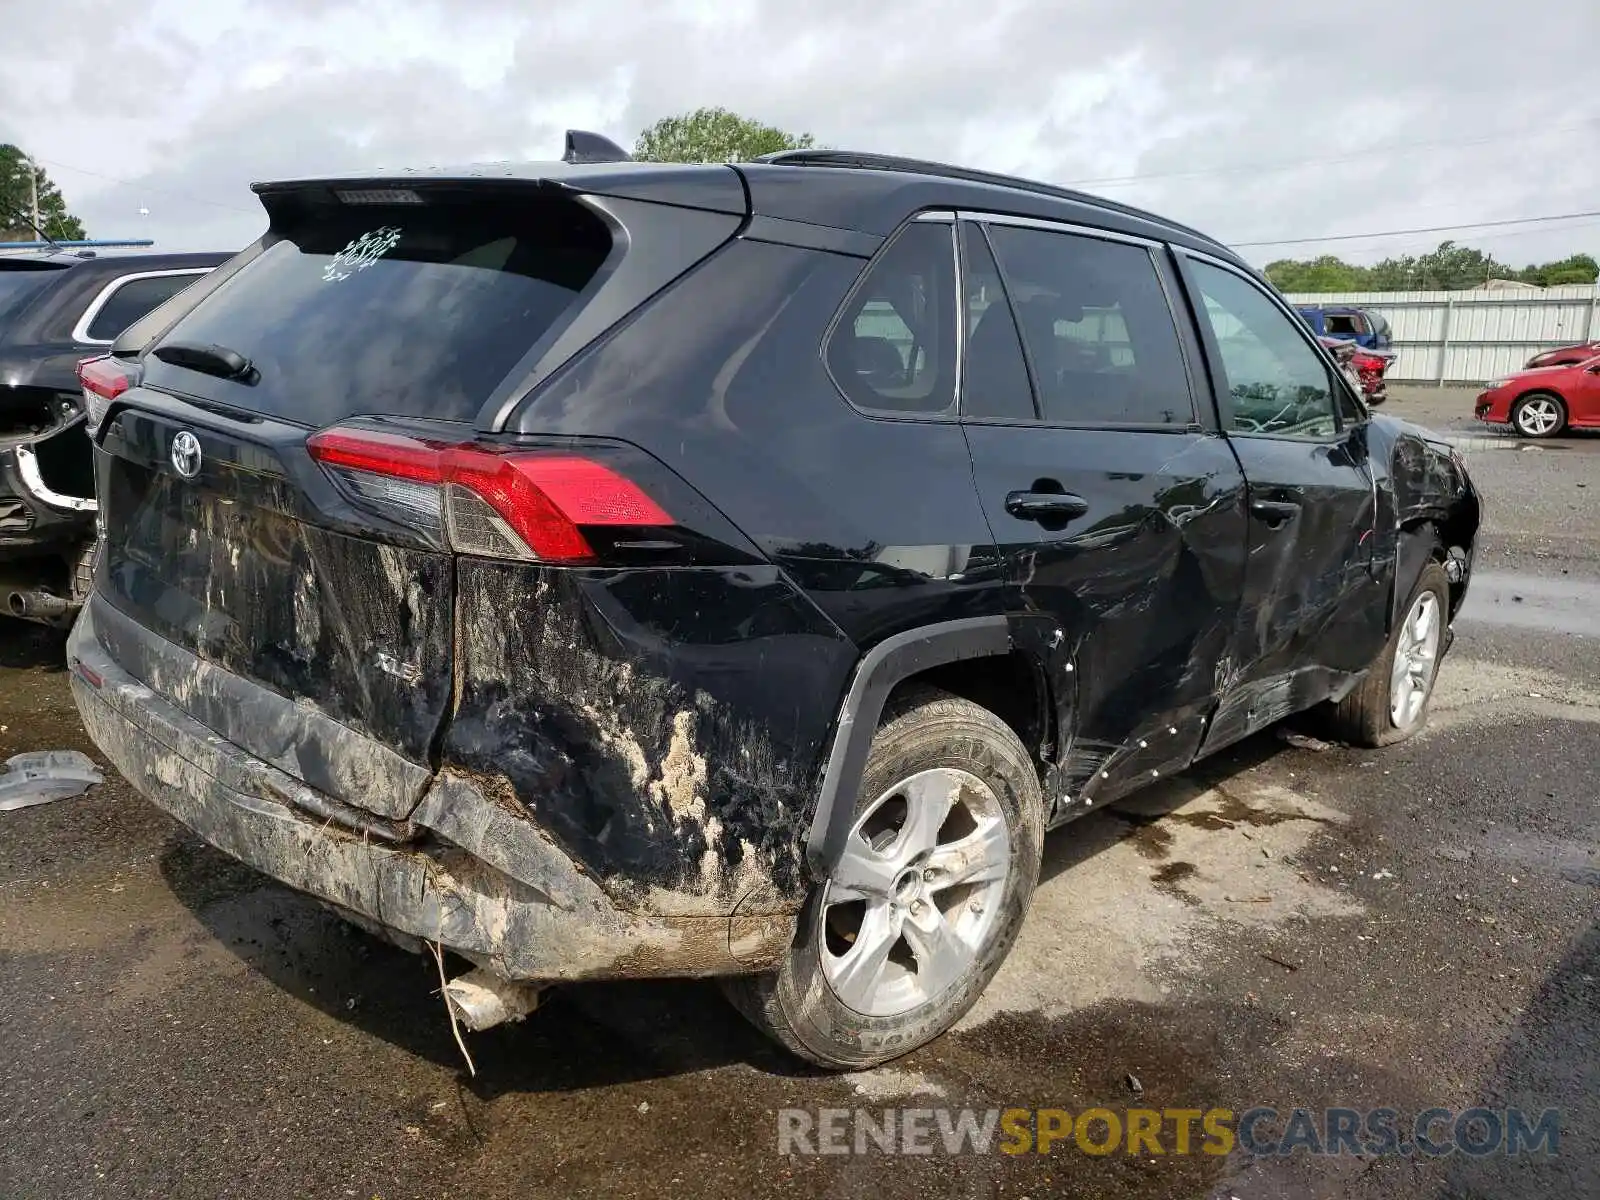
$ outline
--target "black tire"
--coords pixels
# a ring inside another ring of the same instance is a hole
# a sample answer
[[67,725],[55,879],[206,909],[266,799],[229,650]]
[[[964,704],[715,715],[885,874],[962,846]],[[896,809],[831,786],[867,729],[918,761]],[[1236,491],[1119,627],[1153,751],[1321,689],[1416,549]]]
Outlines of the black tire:
[[[1515,432],[1520,436],[1531,438],[1553,437],[1565,430],[1568,418],[1567,408],[1562,398],[1550,392],[1529,392],[1517,400],[1510,410],[1510,421]],[[1529,423],[1533,405],[1543,408],[1553,407],[1557,417],[1556,424],[1532,431],[1525,427],[1525,422]]]
[[[1432,694],[1437,682],[1439,665],[1448,644],[1447,616],[1449,609],[1449,586],[1444,567],[1437,562],[1430,562],[1424,568],[1415,586],[1400,611],[1402,615],[1383,650],[1354,690],[1326,711],[1326,723],[1332,736],[1351,745],[1366,747],[1378,747],[1395,743],[1413,735],[1425,726]],[[1397,725],[1392,712],[1394,665],[1406,619],[1425,591],[1434,594],[1440,626],[1438,646],[1421,708],[1412,719]]]
[[917,688],[891,703],[874,735],[855,812],[857,821],[886,793],[919,772],[945,768],[960,769],[985,782],[997,802],[1009,837],[1009,859],[997,914],[967,970],[931,999],[902,1013],[875,1017],[845,1006],[824,974],[821,946],[824,881],[816,884],[799,920],[795,941],[777,972],[724,980],[724,992],[747,1019],[796,1055],[829,1069],[859,1069],[901,1056],[937,1037],[968,1011],[1003,962],[1026,913],[1037,880],[1042,849],[1044,804],[1038,774],[1018,736],[993,713],[974,703],[930,688]]

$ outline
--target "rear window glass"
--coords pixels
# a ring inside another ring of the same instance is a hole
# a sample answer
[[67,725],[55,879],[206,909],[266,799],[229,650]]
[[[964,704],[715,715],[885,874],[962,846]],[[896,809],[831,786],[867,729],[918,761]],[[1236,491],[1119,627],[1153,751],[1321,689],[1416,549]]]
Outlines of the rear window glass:
[[191,284],[205,272],[185,272],[180,274],[166,274],[129,279],[110,294],[94,316],[85,332],[90,340],[109,342],[114,340],[121,332],[159,305]]
[[281,236],[177,323],[161,342],[222,346],[250,359],[254,382],[226,380],[147,357],[145,382],[315,427],[353,415],[399,415],[470,421],[537,341],[564,315],[607,257],[612,239],[600,219],[573,202],[520,195],[423,204],[319,206],[274,232]]
[[5,315],[18,308],[29,298],[34,295],[59,274],[60,269],[14,268],[8,269],[0,263],[0,315]]

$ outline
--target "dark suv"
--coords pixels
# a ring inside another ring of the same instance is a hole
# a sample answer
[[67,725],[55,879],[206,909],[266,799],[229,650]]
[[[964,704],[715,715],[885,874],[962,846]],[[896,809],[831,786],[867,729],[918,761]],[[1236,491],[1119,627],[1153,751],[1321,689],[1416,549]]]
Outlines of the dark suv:
[[106,538],[93,594],[68,644],[75,696],[92,737],[135,787],[215,846],[405,942],[450,950],[475,967],[447,988],[452,1010],[475,1028],[526,1010],[527,984],[619,977],[722,975],[744,1014],[799,1054],[835,1068],[883,1061],[931,1039],[969,1007],[1006,955],[1036,884],[1043,833],[1297,711],[1321,704],[1344,738],[1375,746],[1418,729],[1467,582],[1480,505],[1458,457],[1420,430],[1367,413],[1301,319],[1224,246],[1130,208],[1026,181],[877,156],[801,151],[738,166],[565,163],[257,185],[270,232],[86,371]]
[[0,254],[0,613],[54,623],[66,621],[86,593],[95,528],[92,457],[82,422],[81,390],[75,371],[80,359],[108,350],[119,332],[229,257],[223,254],[64,252]]

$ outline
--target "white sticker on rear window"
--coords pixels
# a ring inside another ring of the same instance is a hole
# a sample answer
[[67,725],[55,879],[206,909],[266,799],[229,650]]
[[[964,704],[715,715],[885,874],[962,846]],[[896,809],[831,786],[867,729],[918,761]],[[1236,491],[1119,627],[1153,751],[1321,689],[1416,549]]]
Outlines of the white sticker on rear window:
[[342,281],[372,265],[394,248],[402,237],[402,231],[399,227],[387,226],[367,232],[352,240],[325,265],[322,277],[324,282]]

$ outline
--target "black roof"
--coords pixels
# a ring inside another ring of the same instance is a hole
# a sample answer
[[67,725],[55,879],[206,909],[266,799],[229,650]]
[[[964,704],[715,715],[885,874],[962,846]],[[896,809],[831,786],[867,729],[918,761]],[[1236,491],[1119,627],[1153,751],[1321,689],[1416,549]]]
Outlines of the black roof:
[[643,199],[731,213],[763,215],[885,236],[899,226],[910,213],[930,209],[972,209],[1072,222],[1179,244],[1241,262],[1225,245],[1194,229],[1122,203],[1046,183],[920,160],[853,151],[790,151],[738,164],[688,164],[623,161],[593,162],[513,162],[370,172],[253,184],[270,210],[288,194],[317,189],[358,189],[362,187],[540,185],[592,194]]
[[1227,249],[1221,243],[1199,231],[1135,207],[1073,189],[1019,177],[912,158],[854,151],[808,149],[780,152],[764,156],[756,161],[784,165],[815,166],[905,173],[1028,193],[1097,207],[1184,234],[1217,249]]

